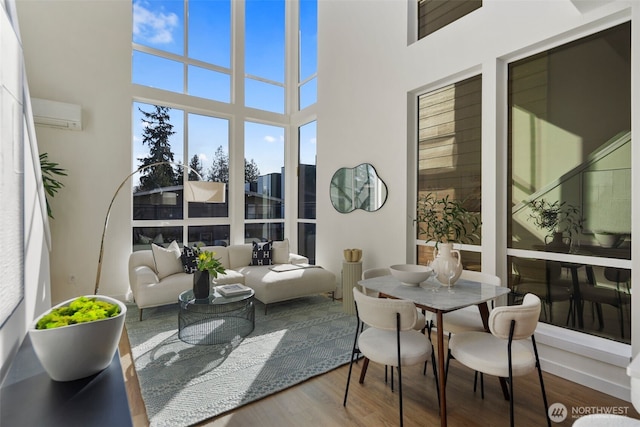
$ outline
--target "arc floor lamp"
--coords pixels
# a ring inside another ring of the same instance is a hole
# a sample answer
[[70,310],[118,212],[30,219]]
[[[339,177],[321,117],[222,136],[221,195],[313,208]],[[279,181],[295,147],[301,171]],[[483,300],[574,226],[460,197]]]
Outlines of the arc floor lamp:
[[225,203],[225,191],[226,185],[224,182],[204,181],[201,175],[195,170],[188,165],[167,161],[162,161],[143,166],[139,168],[125,177],[116,190],[111,200],[106,213],[102,235],[101,239],[94,294],[98,294],[100,281],[104,249],[104,243],[109,221],[110,213],[114,202],[120,191],[132,176],[152,167],[163,165],[170,165],[186,169],[190,172],[194,172],[200,179],[200,181],[194,181],[184,180],[183,195],[188,202],[211,203]]

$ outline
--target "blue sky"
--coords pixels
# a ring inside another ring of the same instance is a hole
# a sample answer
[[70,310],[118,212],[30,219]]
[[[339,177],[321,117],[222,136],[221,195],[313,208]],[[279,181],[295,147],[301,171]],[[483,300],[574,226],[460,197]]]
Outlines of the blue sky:
[[[231,2],[226,0],[192,0],[189,4],[189,43],[188,47],[189,57],[221,68],[214,71],[199,67],[189,66],[188,94],[226,102],[230,102],[230,77],[224,71],[229,69],[231,62]],[[284,83],[284,0],[246,0],[246,32],[245,51],[246,73],[278,83]],[[134,0],[133,5],[133,42],[179,55],[184,55],[184,2],[175,0]],[[279,172],[284,162],[284,128],[247,122],[245,126],[245,158],[255,159],[262,173]],[[184,68],[182,63],[134,51],[133,62],[133,82],[182,93]],[[228,124],[226,120],[189,114],[189,158],[198,153],[207,170],[210,165],[213,154],[220,144],[228,153]],[[300,75],[303,80],[316,72],[317,6],[315,0],[303,0],[301,4],[301,40],[303,52]],[[246,81],[249,96],[245,99],[248,106],[284,113],[284,91],[281,87],[253,80]],[[171,141],[176,161],[188,163],[190,159],[184,159],[182,143],[185,126],[182,111],[173,110],[170,119],[176,132]],[[307,164],[315,164],[315,123],[301,128],[301,162]],[[148,149],[139,142],[143,131],[138,107],[151,112],[151,105],[134,104],[134,167],[140,163],[136,159],[145,155]],[[315,79],[305,87],[304,92],[313,92],[312,97],[303,100],[303,106],[315,101]]]

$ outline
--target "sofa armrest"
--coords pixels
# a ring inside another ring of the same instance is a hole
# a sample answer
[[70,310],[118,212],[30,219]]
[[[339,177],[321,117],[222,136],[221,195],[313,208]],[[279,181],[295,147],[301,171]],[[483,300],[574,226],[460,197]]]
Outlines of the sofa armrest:
[[310,260],[306,257],[298,254],[290,253],[289,258],[289,263],[292,264],[308,264]]
[[143,284],[147,284],[158,283],[160,280],[157,275],[150,267],[146,266],[140,266],[136,268],[135,267],[134,271],[136,279],[135,283],[136,285]]

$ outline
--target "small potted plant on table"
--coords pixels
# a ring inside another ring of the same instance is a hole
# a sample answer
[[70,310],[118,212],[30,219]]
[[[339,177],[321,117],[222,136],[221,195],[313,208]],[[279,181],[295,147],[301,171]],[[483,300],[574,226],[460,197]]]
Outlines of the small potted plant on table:
[[[459,251],[453,249],[453,243],[467,243],[479,237],[478,232],[481,225],[479,215],[466,209],[462,200],[451,199],[448,195],[440,197],[433,193],[428,193],[418,199],[416,221],[419,228],[419,236],[423,236],[427,242],[435,241],[434,260],[431,265],[437,273],[438,280],[443,283],[455,283],[462,271],[462,265]],[[458,258],[455,275],[451,276],[444,271],[445,264],[449,262],[454,255]]]

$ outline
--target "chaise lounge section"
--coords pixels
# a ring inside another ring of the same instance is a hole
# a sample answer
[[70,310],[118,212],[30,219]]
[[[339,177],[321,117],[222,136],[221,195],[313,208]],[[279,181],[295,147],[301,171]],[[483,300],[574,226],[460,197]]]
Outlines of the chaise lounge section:
[[[203,250],[213,251],[226,270],[226,274],[217,276],[216,284],[242,283],[255,291],[255,298],[265,304],[265,315],[269,304],[321,293],[334,293],[336,289],[336,275],[320,266],[310,265],[307,257],[289,252],[288,240],[273,242],[272,257],[273,265],[251,265],[253,246],[248,244],[202,247]],[[193,275],[184,272],[180,258],[181,250],[173,242],[167,249],[154,245],[151,250],[134,251],[129,257],[129,280],[135,303],[139,307],[141,321],[143,309],[176,303],[180,293],[193,288]]]

